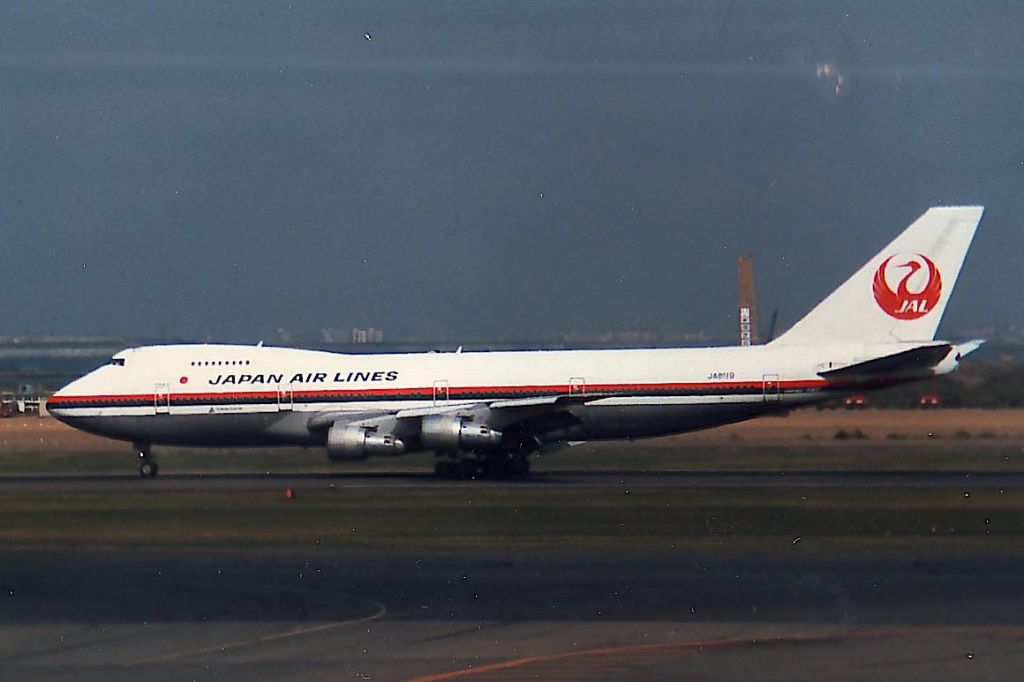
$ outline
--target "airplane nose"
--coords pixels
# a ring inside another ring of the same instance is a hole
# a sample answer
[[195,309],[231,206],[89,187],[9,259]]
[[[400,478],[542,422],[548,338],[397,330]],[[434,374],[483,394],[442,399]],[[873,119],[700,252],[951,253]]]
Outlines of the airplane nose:
[[69,397],[73,394],[73,386],[81,380],[75,380],[63,386],[53,393],[47,401],[46,408],[48,413],[59,420],[65,421],[66,413],[64,409],[67,406]]

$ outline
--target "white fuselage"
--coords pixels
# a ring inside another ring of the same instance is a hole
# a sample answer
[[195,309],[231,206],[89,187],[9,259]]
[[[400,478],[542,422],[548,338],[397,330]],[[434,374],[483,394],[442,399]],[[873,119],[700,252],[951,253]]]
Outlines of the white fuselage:
[[520,418],[532,400],[574,395],[582,401],[566,409],[575,420],[546,426],[541,441],[640,437],[687,431],[740,420],[829,397],[838,389],[817,373],[908,348],[914,344],[888,344],[883,347],[859,345],[800,348],[764,346],[718,348],[441,353],[357,355],[282,348],[227,345],[179,345],[136,348],[118,353],[111,362],[63,388],[49,403],[52,414],[84,430],[135,442],[223,445],[290,443],[310,445],[324,442],[323,432],[309,426],[315,416],[452,410],[501,401],[524,401],[523,410],[489,411],[483,418],[499,429],[511,413]]

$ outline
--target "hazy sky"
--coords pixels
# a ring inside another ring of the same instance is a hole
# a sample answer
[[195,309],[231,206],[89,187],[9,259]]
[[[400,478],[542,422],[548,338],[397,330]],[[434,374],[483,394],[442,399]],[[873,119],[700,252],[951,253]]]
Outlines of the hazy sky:
[[[526,338],[552,332],[607,329],[700,330],[728,337],[734,328],[737,256],[753,249],[761,309],[779,308],[782,327],[796,319],[932,204],[983,203],[989,207],[944,323],[944,329],[1024,322],[1024,5],[974,2],[472,2],[395,3],[27,2],[0,5],[0,333],[124,334],[241,341],[268,336],[275,330],[377,325],[392,338]],[[815,69],[821,61],[835,62],[845,81],[841,95]]]

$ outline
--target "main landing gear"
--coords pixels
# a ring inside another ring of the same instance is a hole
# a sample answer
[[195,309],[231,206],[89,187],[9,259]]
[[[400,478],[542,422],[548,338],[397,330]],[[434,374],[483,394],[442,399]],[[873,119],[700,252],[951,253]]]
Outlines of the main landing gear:
[[140,444],[136,443],[135,446],[138,452],[139,464],[139,472],[141,477],[148,478],[154,477],[158,474],[159,468],[157,462],[152,458],[151,451],[151,446],[148,444]]
[[529,475],[529,461],[527,455],[495,454],[477,458],[452,458],[440,461],[435,464],[435,474],[439,477],[443,478],[464,480],[479,479],[490,479],[495,480],[523,478]]

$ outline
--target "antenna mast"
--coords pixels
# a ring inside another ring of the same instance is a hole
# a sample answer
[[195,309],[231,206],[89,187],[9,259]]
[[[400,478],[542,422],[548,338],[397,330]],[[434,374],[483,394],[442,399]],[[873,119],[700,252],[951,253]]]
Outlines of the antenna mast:
[[739,323],[739,337],[741,347],[759,344],[758,331],[758,323],[756,306],[754,294],[754,287],[752,266],[753,252],[738,258]]

